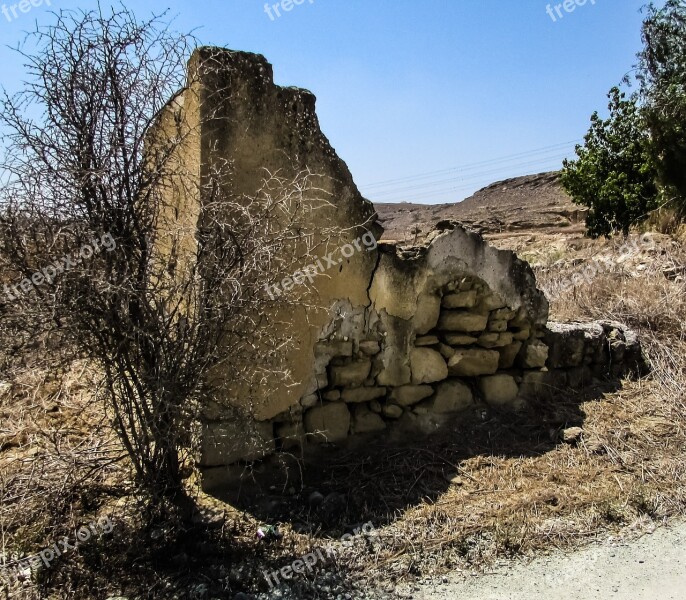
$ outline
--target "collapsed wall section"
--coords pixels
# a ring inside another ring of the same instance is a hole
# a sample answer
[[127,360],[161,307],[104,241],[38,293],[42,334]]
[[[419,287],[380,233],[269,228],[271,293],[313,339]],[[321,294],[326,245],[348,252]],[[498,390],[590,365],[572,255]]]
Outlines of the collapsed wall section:
[[[363,435],[399,435],[431,433],[459,413],[466,414],[486,408],[520,410],[530,402],[555,398],[608,378],[617,378],[643,372],[647,367],[636,335],[617,323],[559,324],[547,322],[548,304],[528,264],[518,259],[512,252],[498,250],[456,224],[443,224],[424,247],[404,248],[381,243],[379,262],[369,283],[369,307],[356,307],[344,299],[333,303],[330,322],[322,329],[310,367],[321,386],[301,398],[297,405],[261,425],[258,437],[247,441],[243,449],[261,447],[261,452],[231,458],[247,461],[276,452],[298,453],[322,443],[345,444]],[[210,436],[205,441],[205,459],[217,456],[213,449],[223,445]],[[221,469],[223,463],[208,461],[205,466]]]

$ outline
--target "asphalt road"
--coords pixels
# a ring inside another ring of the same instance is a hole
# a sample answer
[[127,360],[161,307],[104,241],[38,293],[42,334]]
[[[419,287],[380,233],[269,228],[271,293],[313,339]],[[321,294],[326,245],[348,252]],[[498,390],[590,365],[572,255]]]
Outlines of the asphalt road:
[[447,583],[423,589],[412,596],[418,600],[675,600],[686,600],[686,524],[675,524],[669,527],[659,528],[652,533],[630,542],[610,541],[570,553],[558,553],[538,558],[527,564],[523,562],[501,565],[488,574],[476,577],[453,576]]

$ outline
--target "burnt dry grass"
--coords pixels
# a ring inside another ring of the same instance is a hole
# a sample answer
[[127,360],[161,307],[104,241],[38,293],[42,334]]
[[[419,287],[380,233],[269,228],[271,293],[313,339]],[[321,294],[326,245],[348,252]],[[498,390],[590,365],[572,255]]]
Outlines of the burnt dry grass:
[[[110,515],[115,527],[59,559],[30,578],[0,592],[0,598],[103,598],[120,595],[130,598],[233,598],[236,593],[268,590],[261,572],[279,569],[307,553],[330,543],[337,553],[293,584],[302,598],[328,597],[309,585],[333,578],[353,592],[357,581],[391,588],[416,579],[457,570],[482,570],[497,559],[560,548],[572,548],[611,534],[636,535],[686,511],[686,338],[686,284],[678,274],[686,265],[686,254],[679,243],[669,241],[650,254],[622,264],[557,298],[550,309],[556,320],[615,319],[637,329],[654,368],[650,376],[638,381],[623,381],[620,387],[589,390],[585,396],[561,396],[519,415],[489,412],[425,440],[391,447],[368,446],[359,452],[338,455],[316,469],[303,472],[302,486],[273,490],[272,512],[241,509],[197,492],[201,513],[190,526],[149,522],[143,516],[120,448],[94,398],[98,378],[81,362],[69,373],[55,374],[33,367],[4,374],[0,400],[0,550],[5,556],[33,554],[99,516]],[[538,274],[544,287],[569,276],[580,267],[572,253],[568,263]],[[372,521],[376,531],[374,537],[357,536],[348,548],[336,540],[359,524]],[[268,544],[255,538],[257,526],[279,522],[284,538]],[[583,436],[574,444],[563,443],[559,433],[570,425],[583,427]],[[334,499],[327,505],[311,505],[308,498],[314,490]]]

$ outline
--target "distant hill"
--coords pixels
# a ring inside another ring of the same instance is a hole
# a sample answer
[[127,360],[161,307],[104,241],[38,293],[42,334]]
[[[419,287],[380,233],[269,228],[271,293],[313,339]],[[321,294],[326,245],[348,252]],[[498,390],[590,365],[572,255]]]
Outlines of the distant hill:
[[[583,229],[586,209],[575,205],[561,186],[559,172],[549,172],[514,178],[494,183],[480,190],[468,199],[458,203],[431,205],[407,203],[379,203],[375,204],[381,223],[385,229],[384,239],[410,242],[421,239],[441,220],[456,220],[488,237],[509,232],[556,230],[562,228]],[[421,230],[415,235],[415,227]]]

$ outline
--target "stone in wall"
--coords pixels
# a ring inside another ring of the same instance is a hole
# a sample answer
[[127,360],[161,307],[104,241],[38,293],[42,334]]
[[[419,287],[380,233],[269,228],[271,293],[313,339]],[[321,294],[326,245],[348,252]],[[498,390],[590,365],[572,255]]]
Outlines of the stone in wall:
[[313,443],[334,442],[343,440],[348,437],[351,421],[351,414],[346,404],[342,403],[331,403],[315,407],[311,409],[305,414],[304,421],[305,430],[309,438]]

